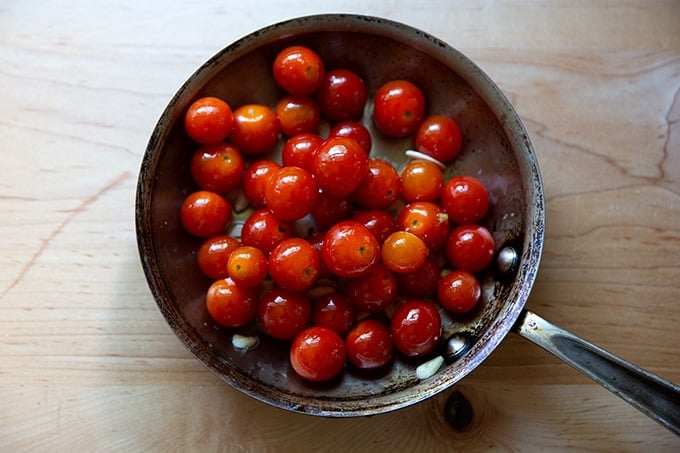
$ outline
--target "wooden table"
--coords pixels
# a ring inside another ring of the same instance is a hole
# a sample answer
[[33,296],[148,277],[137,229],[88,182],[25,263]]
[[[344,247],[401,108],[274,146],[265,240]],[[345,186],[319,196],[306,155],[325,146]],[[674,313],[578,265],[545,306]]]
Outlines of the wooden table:
[[248,398],[217,379],[185,350],[162,318],[143,277],[136,248],[133,211],[137,171],[152,127],[173,93],[198,66],[222,47],[255,29],[294,16],[325,12],[353,12],[377,15],[405,22],[438,36],[474,59],[502,88],[521,114],[539,157],[547,199],[547,227],[543,263],[528,307],[555,323],[671,381],[680,382],[680,22],[680,5],[677,1],[389,2],[303,1],[284,8],[278,1],[231,3],[211,0],[168,2],[6,1],[0,9],[0,170],[0,451],[313,451],[387,451],[518,450],[679,451],[680,439],[552,356],[516,336],[509,336],[484,364],[455,387],[473,403],[474,420],[466,430],[456,431],[444,422],[441,411],[450,391],[409,409],[366,419],[325,419],[284,412]]

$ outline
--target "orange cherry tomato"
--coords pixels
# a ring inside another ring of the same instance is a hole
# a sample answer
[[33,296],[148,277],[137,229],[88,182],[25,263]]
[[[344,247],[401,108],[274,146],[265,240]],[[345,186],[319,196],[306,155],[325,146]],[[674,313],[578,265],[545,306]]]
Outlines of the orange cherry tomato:
[[425,242],[419,237],[412,233],[404,231],[395,231],[386,238],[382,245],[381,254],[383,264],[389,269],[394,272],[401,273],[408,273],[413,272],[419,268],[425,261],[429,252]]
[[408,162],[402,170],[400,177],[401,185],[401,192],[403,197],[407,202],[420,201],[434,201],[438,200],[444,186],[444,180],[442,172],[436,164],[422,159],[419,159]]
[[241,246],[231,252],[228,262],[228,273],[230,278],[238,285],[248,287],[254,287],[260,284],[264,280],[267,275],[267,258],[261,250],[251,246]]
[[249,155],[260,155],[265,153],[272,149],[278,140],[280,131],[280,124],[275,112],[268,106],[257,104],[247,104],[236,109],[233,113],[233,128],[229,136],[229,140],[244,154]]
[[319,125],[321,116],[319,108],[315,101],[310,97],[294,95],[290,95],[281,99],[275,107],[275,111],[279,120],[281,131],[286,135],[290,137],[303,132],[312,132],[316,131]]

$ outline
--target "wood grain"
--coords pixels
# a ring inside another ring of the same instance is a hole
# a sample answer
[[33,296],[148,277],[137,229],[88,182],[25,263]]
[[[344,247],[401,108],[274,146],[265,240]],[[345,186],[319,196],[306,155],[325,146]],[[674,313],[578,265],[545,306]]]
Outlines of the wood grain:
[[[227,44],[257,28],[294,16],[331,11],[365,13],[399,20],[432,33],[469,55],[498,83],[519,111],[538,154],[547,198],[547,230],[542,267],[528,307],[549,320],[667,379],[680,383],[680,258],[680,3],[673,1],[485,1],[296,2],[285,7],[271,0],[239,5],[216,1],[151,2],[78,0],[67,2],[10,2],[0,6],[0,141],[2,148],[0,187],[0,451],[444,451],[678,451],[680,439],[554,358],[514,335],[507,338],[489,359],[454,389],[411,408],[371,418],[331,420],[284,412],[250,399],[217,380],[184,349],[163,320],[146,285],[137,254],[134,227],[134,194],[138,167],[151,130],[170,97],[195,68]],[[441,417],[446,398],[454,390],[460,390],[473,405],[474,419],[467,429],[455,432]]]

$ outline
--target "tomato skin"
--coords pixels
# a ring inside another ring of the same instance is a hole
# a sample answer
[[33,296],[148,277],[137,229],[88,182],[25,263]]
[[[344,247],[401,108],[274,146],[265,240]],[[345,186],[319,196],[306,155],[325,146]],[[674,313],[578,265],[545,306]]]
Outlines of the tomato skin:
[[218,143],[210,145],[202,145],[193,155],[190,164],[190,172],[194,180],[201,189],[215,192],[219,194],[226,194],[237,188],[241,182],[245,165],[242,157],[238,150],[233,145],[226,143]]
[[312,317],[312,324],[314,325],[328,328],[343,336],[351,329],[355,322],[356,316],[356,310],[348,298],[338,291],[333,292],[319,297],[313,300]]
[[368,158],[362,147],[353,139],[346,137],[328,137],[317,149],[313,156],[312,163],[312,172],[320,188],[329,195],[339,197],[350,195],[359,185],[369,172]]
[[495,253],[495,245],[493,237],[489,231],[484,227],[480,225],[462,225],[452,230],[445,245],[446,256],[450,264],[456,269],[463,270],[473,273],[481,271],[491,263]]
[[323,142],[323,138],[317,134],[312,132],[302,132],[291,137],[285,142],[282,151],[282,161],[284,166],[294,166],[302,168],[312,173],[312,157],[319,145]]
[[313,209],[318,201],[319,192],[318,187],[311,173],[299,167],[286,167],[284,166],[271,175],[265,186],[265,202],[268,208],[279,218],[286,221],[291,221],[299,219],[311,213]]
[[309,242],[300,238],[289,238],[282,241],[274,247],[269,256],[268,265],[269,274],[276,285],[284,289],[295,291],[307,291],[316,281],[320,272],[320,261],[319,254]]
[[365,208],[374,209],[387,209],[395,201],[399,198],[401,191],[401,187],[399,175],[391,164],[381,159],[369,159],[368,164],[368,172],[354,192],[354,196],[356,200],[357,204]]
[[346,220],[351,216],[353,209],[352,199],[349,197],[334,197],[329,195],[324,192],[320,192],[317,203],[311,213],[314,220],[319,228],[324,230],[341,221]]
[[441,271],[439,266],[434,259],[428,256],[423,264],[413,272],[397,274],[399,292],[407,297],[414,298],[422,298],[430,296],[437,292]]
[[359,210],[354,212],[351,219],[360,223],[366,227],[374,236],[381,245],[388,236],[396,230],[396,224],[392,216],[385,211],[381,210]]
[[231,206],[228,200],[217,194],[209,191],[199,190],[186,197],[181,207],[180,214],[182,224],[187,232],[195,236],[206,238],[215,235],[224,233],[226,227],[229,223],[232,215]]
[[345,341],[347,358],[350,363],[360,369],[374,369],[379,368],[385,365],[390,361],[393,351],[393,345],[389,330],[383,323],[373,319],[365,319],[357,324],[347,335]]
[[382,132],[391,137],[405,137],[414,133],[422,121],[425,113],[425,98],[419,87],[407,80],[392,80],[379,87],[374,97],[373,116],[374,123]]
[[251,246],[240,246],[231,253],[228,260],[228,272],[229,276],[237,285],[245,287],[254,287],[260,284],[267,277],[267,258],[261,250]]
[[266,208],[262,208],[253,212],[245,221],[242,227],[241,236],[241,244],[248,245],[258,248],[267,256],[275,246],[283,240],[293,236],[293,230],[291,224],[278,218]]
[[257,313],[257,318],[265,332],[270,336],[276,339],[283,340],[288,340],[294,337],[307,326],[311,318],[311,303],[308,297],[304,293],[273,287],[263,295],[258,306]]
[[266,204],[264,196],[265,187],[271,175],[281,168],[281,165],[274,161],[267,159],[262,159],[254,162],[246,169],[243,176],[242,187],[244,194],[252,206],[256,208],[264,207]]
[[431,303],[425,300],[415,299],[410,299],[397,306],[391,318],[390,329],[395,348],[403,354],[410,357],[419,357],[431,353],[437,346],[441,337],[441,317],[436,307]]
[[356,73],[350,70],[341,68],[330,71],[326,74],[321,84],[317,93],[317,99],[321,110],[324,116],[334,121],[353,120],[357,120],[362,117],[367,99],[367,90],[363,79]]
[[415,139],[416,150],[431,156],[444,164],[458,155],[461,149],[462,143],[462,135],[457,123],[452,119],[443,115],[432,115],[424,119],[416,132]]
[[343,339],[335,332],[324,327],[312,326],[302,331],[294,338],[290,350],[290,362],[294,371],[304,379],[314,382],[321,382],[329,380],[337,375],[343,370],[346,359],[346,349]]
[[402,196],[407,202],[420,201],[434,201],[438,200],[444,186],[444,178],[441,170],[436,164],[422,159],[419,159],[408,162],[402,170],[400,177]]
[[346,137],[354,139],[365,151],[367,155],[370,153],[372,146],[372,138],[369,131],[361,122],[352,120],[347,120],[336,123],[329,132],[329,137],[333,136],[338,137]]
[[376,313],[383,310],[397,299],[397,279],[394,273],[387,269],[382,263],[378,262],[367,274],[361,276],[348,279],[345,283],[345,289],[347,296],[351,302],[359,311],[371,313]]
[[317,104],[312,98],[304,96],[291,95],[281,98],[275,107],[275,111],[279,120],[281,131],[289,137],[303,132],[313,132],[318,128],[320,121],[320,110]]
[[228,140],[235,145],[244,155],[253,156],[260,155],[271,150],[278,141],[280,130],[280,124],[275,112],[269,106],[258,104],[249,104],[236,108],[233,113],[233,127]]
[[356,277],[367,274],[380,258],[380,245],[367,228],[355,221],[347,220],[338,223],[328,229],[325,235],[322,250],[323,262],[332,273],[341,277]]
[[208,96],[196,100],[190,105],[185,114],[184,123],[185,130],[191,139],[200,144],[213,144],[221,142],[228,136],[231,131],[233,122],[233,113],[231,108],[228,103],[221,99],[212,96]]
[[488,210],[490,201],[488,192],[484,184],[478,179],[471,176],[458,176],[449,180],[444,187],[441,194],[441,203],[448,214],[451,222],[458,224],[471,224],[478,223],[485,215]]
[[382,245],[381,253],[382,261],[387,268],[396,273],[409,273],[414,271],[420,267],[425,261],[429,253],[428,249],[424,241],[414,234],[409,232],[398,230],[388,236]]
[[322,59],[316,52],[306,46],[294,45],[281,50],[277,55],[273,63],[272,72],[275,80],[278,85],[289,93],[297,95],[310,95],[318,89],[322,82],[325,75],[325,67]]
[[431,202],[420,201],[407,204],[400,212],[397,218],[396,223],[398,229],[412,233],[419,237],[423,240],[430,251],[435,251],[442,247],[446,241],[450,230],[448,216],[442,207]]
[[222,279],[228,277],[228,260],[231,253],[240,246],[239,241],[230,235],[222,234],[223,235],[212,236],[206,239],[199,248],[197,254],[197,259],[199,267],[204,274],[214,280]]
[[478,280],[474,275],[466,271],[459,270],[455,270],[442,277],[439,282],[437,291],[440,304],[449,311],[455,313],[466,313],[473,309],[477,304],[481,295],[481,288]]
[[226,278],[215,281],[209,288],[206,294],[206,308],[211,317],[219,324],[226,327],[238,327],[246,325],[253,321],[257,315],[258,305],[258,291],[253,288],[249,288],[238,285],[230,278]]

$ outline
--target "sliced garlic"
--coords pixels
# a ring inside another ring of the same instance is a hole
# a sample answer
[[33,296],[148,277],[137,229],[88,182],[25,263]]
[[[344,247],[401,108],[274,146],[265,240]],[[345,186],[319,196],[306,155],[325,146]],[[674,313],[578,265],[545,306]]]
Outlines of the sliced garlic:
[[416,375],[418,379],[423,380],[428,378],[434,375],[439,369],[444,362],[444,358],[442,356],[438,356],[428,361],[423,363],[416,368]]
[[234,334],[232,338],[232,343],[233,347],[242,351],[245,352],[255,347],[258,343],[258,338],[254,336],[247,336],[238,334]]
[[413,159],[420,159],[428,161],[436,165],[443,170],[447,167],[442,162],[427,154],[420,152],[416,150],[409,150],[411,149],[405,151],[405,155]]

